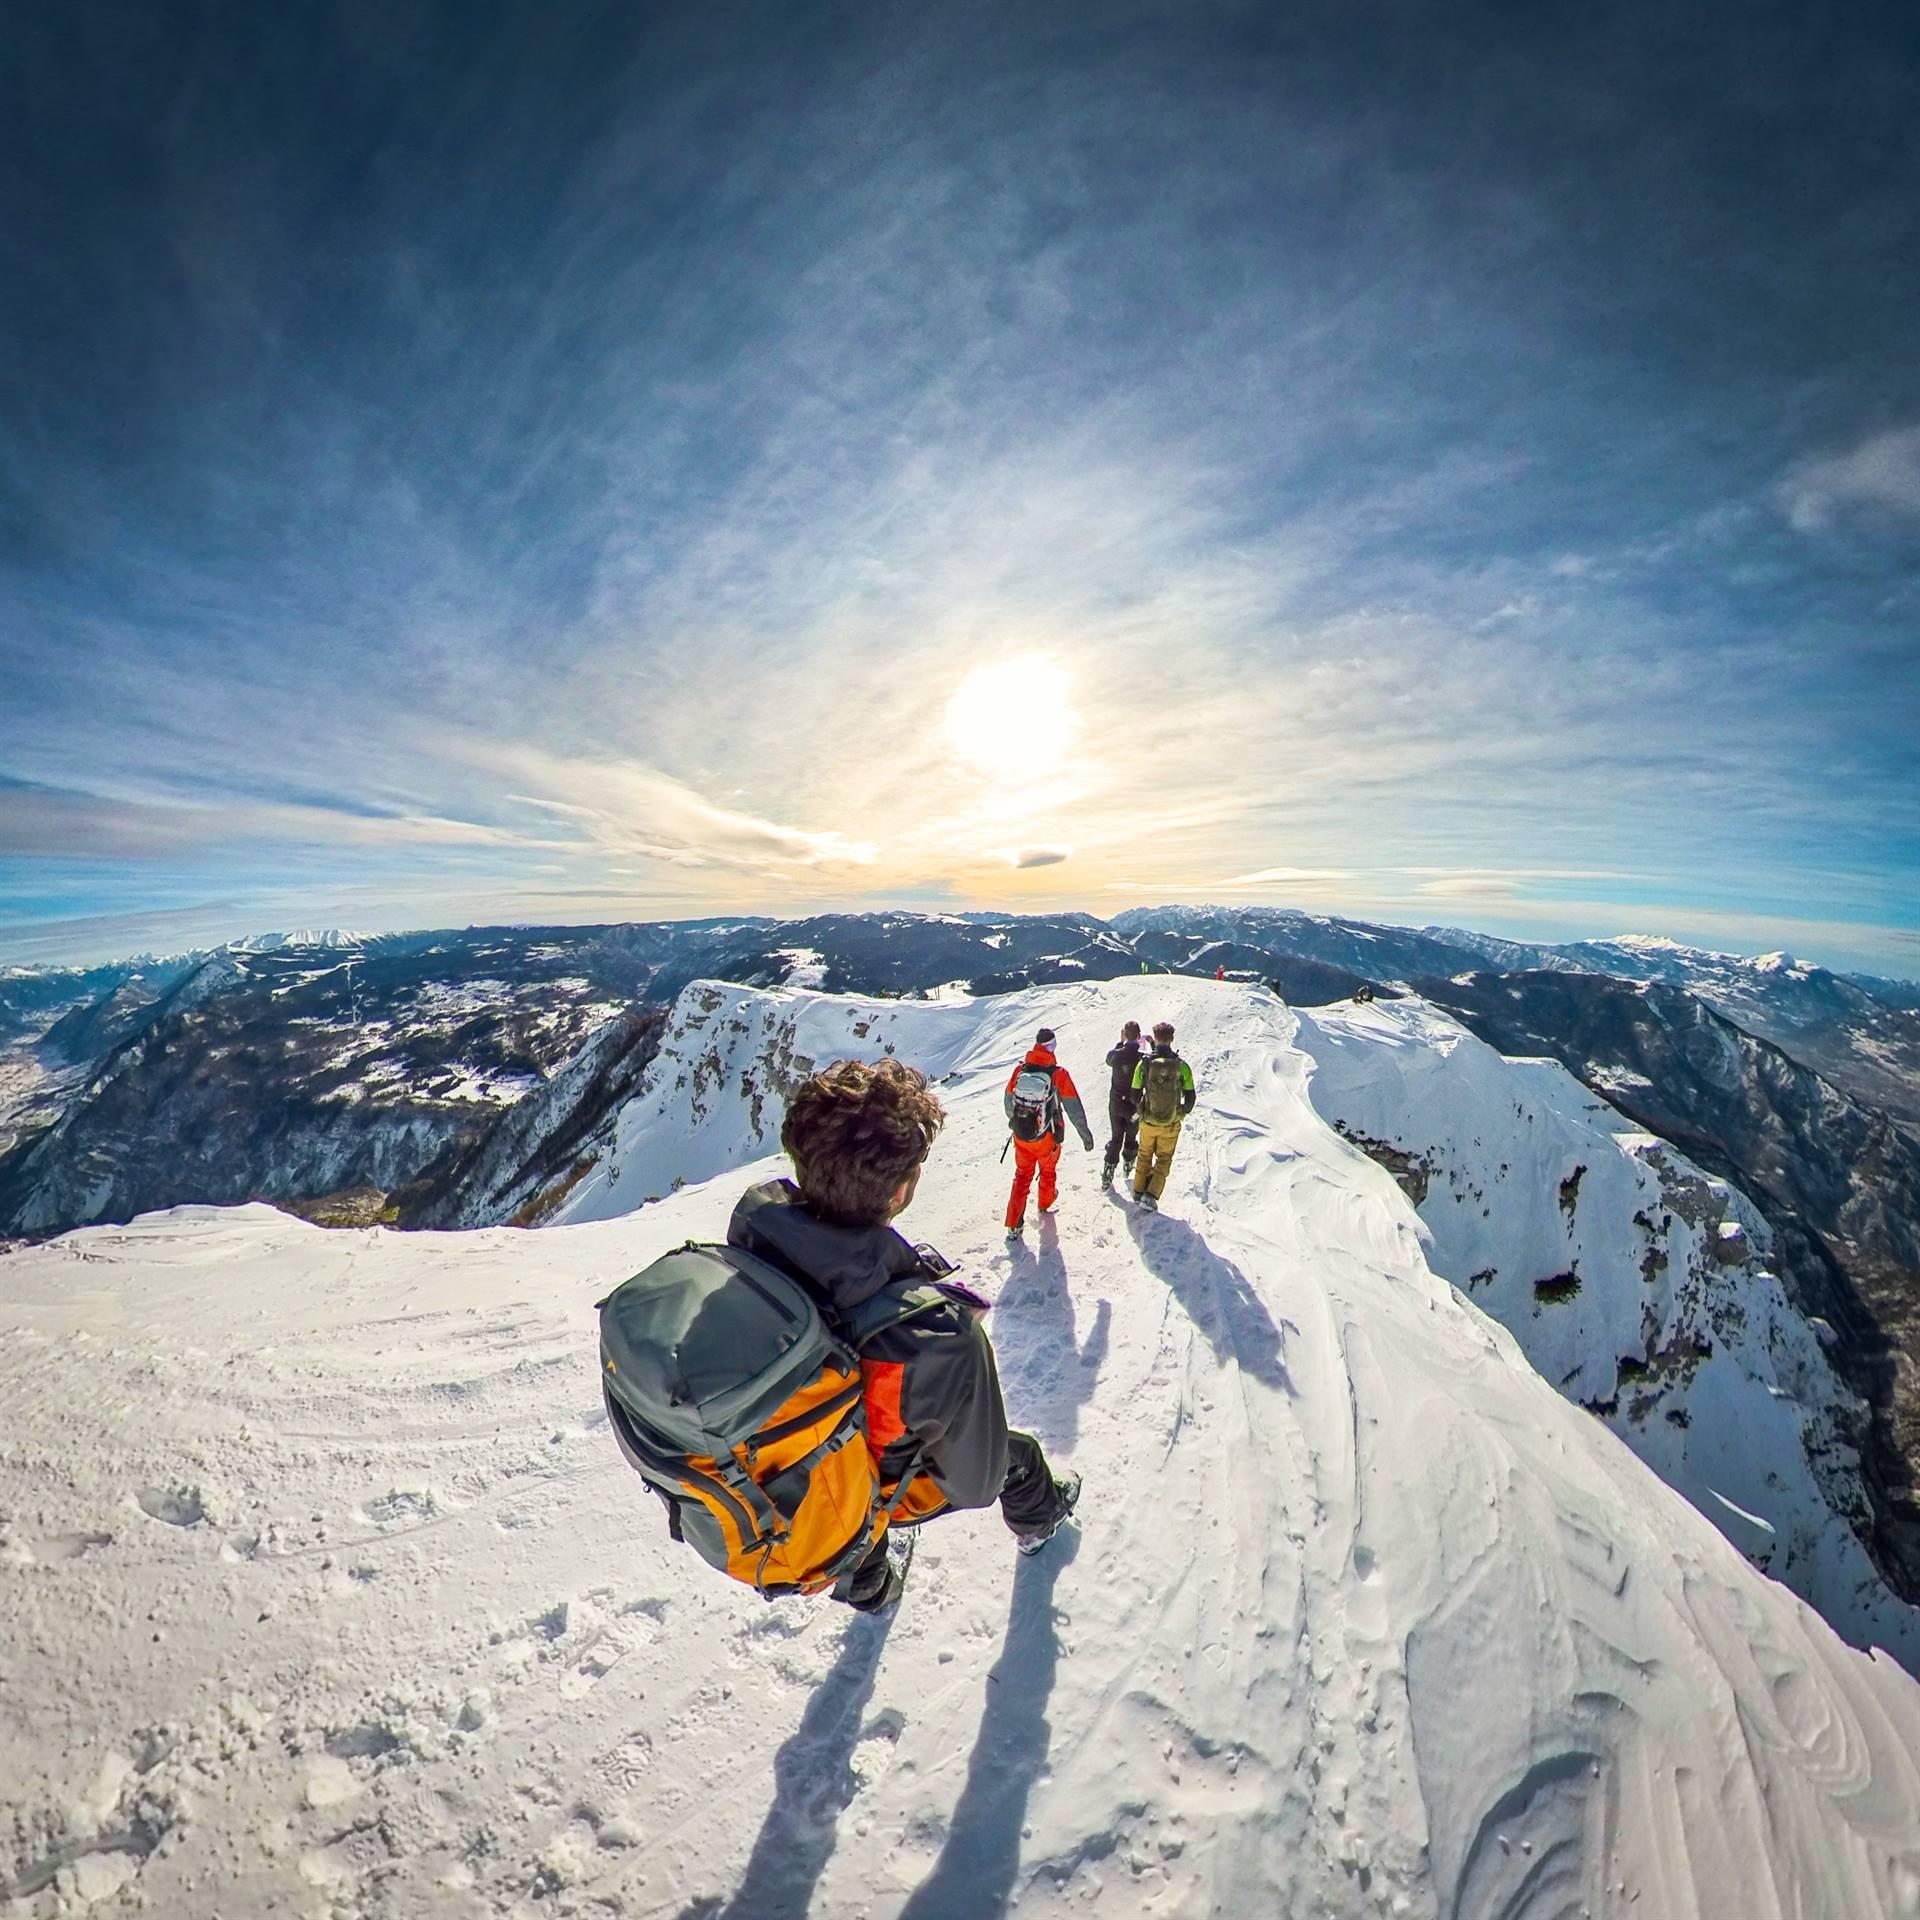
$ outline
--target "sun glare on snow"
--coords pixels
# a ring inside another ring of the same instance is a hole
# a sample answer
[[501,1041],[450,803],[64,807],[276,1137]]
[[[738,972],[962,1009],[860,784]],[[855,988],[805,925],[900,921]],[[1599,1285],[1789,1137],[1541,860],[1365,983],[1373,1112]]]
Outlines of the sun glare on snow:
[[1069,743],[1073,729],[1068,676],[1057,664],[1043,659],[1008,661],[971,670],[948,701],[944,718],[948,741],[959,756],[984,773],[1004,781],[1024,783],[1050,775]]

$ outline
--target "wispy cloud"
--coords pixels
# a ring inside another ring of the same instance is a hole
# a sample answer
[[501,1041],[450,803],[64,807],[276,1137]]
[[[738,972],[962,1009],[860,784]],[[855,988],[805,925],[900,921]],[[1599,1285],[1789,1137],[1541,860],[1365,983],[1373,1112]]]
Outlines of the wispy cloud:
[[574,841],[553,843],[571,850],[615,857],[644,857],[686,866],[721,866],[769,872],[789,867],[867,866],[877,857],[874,845],[833,830],[809,831],[722,805],[650,767],[632,762],[563,759],[528,746],[470,740],[455,750],[542,792],[508,796],[520,804],[563,819],[578,831]]
[[1337,885],[1350,880],[1352,876],[1345,870],[1296,867],[1272,867],[1210,883],[1220,891],[1278,890],[1283,891],[1308,890]]
[[1478,875],[1461,875],[1421,882],[1417,890],[1423,896],[1444,898],[1479,899],[1500,896],[1516,896],[1528,891],[1528,883],[1513,875],[1482,874]]
[[1609,868],[1443,869],[1413,867],[1401,870],[1416,881],[1414,892],[1423,897],[1466,899],[1531,897],[1542,893],[1542,883],[1603,880],[1632,880],[1635,876]]
[[1781,483],[1780,497],[1791,524],[1805,534],[1828,530],[1846,509],[1864,507],[1878,509],[1905,517],[1920,517],[1920,425],[1878,432],[1849,450],[1806,462]]
[[199,804],[145,800],[107,793],[77,791],[0,778],[0,856],[152,861],[240,843],[388,848],[556,848],[561,844],[478,822],[426,815],[370,812],[362,807],[260,803]]

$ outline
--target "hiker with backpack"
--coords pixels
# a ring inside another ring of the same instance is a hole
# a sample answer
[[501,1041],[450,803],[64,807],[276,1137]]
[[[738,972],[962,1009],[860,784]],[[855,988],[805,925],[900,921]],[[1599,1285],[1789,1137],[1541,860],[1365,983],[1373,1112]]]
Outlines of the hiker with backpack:
[[1133,1074],[1147,1050],[1138,1021],[1128,1020],[1123,1026],[1118,1044],[1105,1056],[1110,1072],[1109,1115],[1111,1132],[1105,1151],[1101,1181],[1103,1188],[1111,1188],[1117,1167],[1123,1165],[1130,1178],[1137,1152],[1137,1105],[1133,1087]]
[[1021,1064],[1011,1074],[1003,1096],[1016,1165],[1005,1221],[1009,1237],[1023,1234],[1026,1199],[1037,1173],[1039,1212],[1050,1213],[1057,1201],[1058,1160],[1069,1117],[1088,1153],[1095,1143],[1071,1076],[1055,1057],[1055,1031],[1043,1026]]
[[826,1593],[864,1613],[885,1612],[901,1597],[915,1524],[954,1510],[998,1504],[1022,1554],[1040,1550],[1072,1512],[1081,1484],[1074,1472],[1056,1479],[1036,1438],[1008,1427],[982,1297],[952,1278],[955,1268],[931,1247],[910,1245],[890,1224],[910,1203],[944,1113],[924,1074],[891,1057],[873,1064],[845,1060],[809,1078],[791,1098],[781,1136],[796,1176],[751,1187],[737,1203],[724,1245],[689,1243],[659,1258],[601,1302],[602,1379],[611,1429],[623,1454],[666,1505],[670,1536],[767,1597]]
[[1173,1050],[1174,1027],[1162,1021],[1153,1028],[1153,1050],[1135,1069],[1131,1084],[1138,1098],[1138,1147],[1132,1189],[1136,1202],[1146,1211],[1157,1211],[1184,1120],[1195,1104],[1196,1092],[1191,1069]]

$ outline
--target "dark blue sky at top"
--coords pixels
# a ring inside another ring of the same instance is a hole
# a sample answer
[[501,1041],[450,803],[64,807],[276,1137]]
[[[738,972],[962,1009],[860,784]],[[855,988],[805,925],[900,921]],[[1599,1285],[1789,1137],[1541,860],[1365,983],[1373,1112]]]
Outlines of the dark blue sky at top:
[[[1354,657],[1394,669],[1353,724],[1351,759],[1406,769],[1345,805],[1264,787],[1257,737],[1223,775],[1246,809],[1190,853],[1191,883],[1285,865],[1371,875],[1336,905],[1604,933],[1528,913],[1557,899],[1639,907],[1665,931],[1821,927],[1838,954],[1899,970],[1920,921],[1920,353],[1920,20],[1898,7],[1216,6],[1130,7],[84,6],[24,11],[0,79],[0,955],[173,943],[287,921],[563,918],[868,896],[778,835],[872,835],[841,792],[808,784],[795,692],[951,675],[955,651],[1047,623],[1150,700],[1141,673],[1270,684]],[[1145,535],[1074,569],[1056,539],[1008,556],[1008,481],[1109,472]],[[651,801],[589,829],[564,766],[628,764],[772,830],[656,825]],[[970,642],[924,640],[934,549],[980,591]],[[881,852],[870,891],[979,897],[976,883]],[[1106,910],[1124,867],[1062,864],[1060,895]],[[1123,647],[1171,575],[1182,581],[1173,625],[1137,658]],[[1090,706],[1085,753],[1113,737]]]

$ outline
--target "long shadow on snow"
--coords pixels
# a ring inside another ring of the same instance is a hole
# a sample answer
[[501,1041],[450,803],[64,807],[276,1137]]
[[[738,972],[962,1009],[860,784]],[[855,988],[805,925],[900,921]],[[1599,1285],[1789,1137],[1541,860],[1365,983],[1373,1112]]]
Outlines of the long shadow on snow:
[[1045,1712],[1056,1678],[1060,1649],[1053,1608],[1054,1585],[1077,1551],[1078,1536],[1070,1526],[1039,1554],[1017,1560],[1008,1630],[1001,1653],[989,1676],[986,1702],[964,1784],[939,1859],[900,1912],[900,1920],[997,1920],[1010,1906],[1020,1862],[1022,1832],[1032,1787],[1046,1766],[1051,1732]]
[[1240,1370],[1292,1396],[1296,1392],[1284,1359],[1285,1331],[1297,1331],[1289,1321],[1277,1324],[1238,1266],[1213,1251],[1202,1235],[1175,1216],[1135,1211],[1129,1213],[1128,1225],[1144,1264],[1177,1297],[1195,1326],[1205,1334],[1222,1362],[1233,1361]]
[[991,1321],[995,1347],[1007,1372],[1021,1384],[1018,1418],[1052,1451],[1071,1453],[1076,1437],[1080,1408],[1091,1400],[1109,1345],[1111,1303],[1103,1298],[1097,1303],[1093,1326],[1083,1346],[1075,1347],[1076,1326],[1068,1274],[1052,1216],[1041,1216],[1039,1251],[1016,1241],[1010,1250],[1010,1276],[996,1299]]
[[804,1920],[817,1884],[836,1846],[836,1820],[858,1790],[849,1762],[862,1733],[862,1715],[874,1688],[879,1661],[894,1615],[876,1618],[852,1615],[834,1666],[812,1695],[796,1730],[781,1747],[774,1760],[775,1798],[764,1819],[739,1885],[725,1905],[713,1897],[684,1909],[679,1920]]

